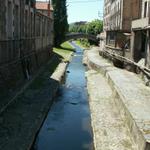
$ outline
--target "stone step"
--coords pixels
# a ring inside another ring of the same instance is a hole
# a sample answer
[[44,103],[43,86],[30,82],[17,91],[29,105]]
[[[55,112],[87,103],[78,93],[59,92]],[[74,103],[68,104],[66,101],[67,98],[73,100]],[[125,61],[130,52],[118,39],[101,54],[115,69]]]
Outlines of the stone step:
[[89,102],[91,113],[91,119],[94,137],[94,140],[95,150],[137,150],[136,146],[131,137],[130,138],[130,133],[124,122],[119,114],[115,105],[114,104],[113,93],[109,85],[104,77],[99,73],[95,71],[91,70],[87,72],[87,85],[89,96]]
[[115,67],[105,59],[100,56],[99,55],[97,47],[96,49],[92,50],[88,52],[88,66],[90,67],[94,66],[96,70],[100,71],[104,76],[107,80],[113,91],[113,95],[115,102],[117,108],[119,113],[122,117],[125,123],[128,127],[130,131],[130,133],[138,147],[138,150],[150,150],[150,88],[145,86],[143,81],[135,74]]
[[117,107],[120,113],[124,119],[129,128],[130,132],[134,138],[134,142],[138,143],[139,150],[150,150],[150,88],[145,86],[143,81],[137,76],[133,73],[123,70],[115,70],[107,73],[107,77],[108,81],[113,89],[114,89],[114,97],[116,104]]

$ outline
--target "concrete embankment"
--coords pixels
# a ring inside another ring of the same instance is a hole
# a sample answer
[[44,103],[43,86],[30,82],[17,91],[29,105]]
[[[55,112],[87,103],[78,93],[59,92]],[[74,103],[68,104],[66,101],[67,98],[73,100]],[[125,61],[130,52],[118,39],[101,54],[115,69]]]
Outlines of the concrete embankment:
[[95,150],[105,149],[110,150],[114,149],[115,150],[133,150],[131,149],[140,150],[150,150],[150,108],[149,110],[150,104],[150,88],[145,86],[143,81],[135,74],[115,67],[108,61],[99,55],[98,48],[94,48],[87,52],[87,58],[88,62],[87,64],[90,69],[94,69],[96,71],[89,71],[87,74],[88,85],[88,89],[90,100],[91,117],[94,135]]
[[53,76],[49,77],[49,71],[52,67],[54,62],[49,63],[51,64],[47,64],[47,66],[44,71],[40,73],[33,83],[30,84],[25,90],[25,91],[19,94],[11,105],[9,105],[1,115],[0,118],[0,149],[5,150],[28,150],[30,149],[35,137],[45,118],[53,102],[53,98],[54,98],[59,87],[59,85],[63,77],[68,63],[63,62],[59,64],[56,70],[52,75]]

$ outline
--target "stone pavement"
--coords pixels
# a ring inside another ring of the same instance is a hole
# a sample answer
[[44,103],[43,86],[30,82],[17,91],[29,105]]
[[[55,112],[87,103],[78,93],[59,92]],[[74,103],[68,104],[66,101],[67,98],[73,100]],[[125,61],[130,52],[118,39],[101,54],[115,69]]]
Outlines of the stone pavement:
[[[101,76],[102,74],[105,79],[111,88],[113,92],[112,91],[113,98],[110,99],[114,102],[112,102],[116,108],[117,116],[120,115],[123,121],[123,126],[126,127],[133,142],[127,142],[128,147],[130,144],[134,145],[135,143],[137,150],[150,150],[150,88],[145,86],[144,82],[135,74],[122,69],[117,68],[115,67],[108,61],[99,55],[98,48],[92,48],[94,49],[88,51],[87,55],[88,63],[88,67],[94,69],[101,74],[95,83],[96,84],[95,89],[95,91],[100,94],[100,99],[99,97],[98,101],[104,101],[101,97],[102,89],[98,90],[98,88],[97,87],[105,85]],[[100,124],[102,118],[103,122],[103,126],[101,125],[97,129],[100,133],[102,129],[104,129],[109,133],[110,129],[111,128],[103,128],[104,124],[108,124],[107,120],[108,120],[105,116],[106,115],[107,116],[108,111],[103,111],[105,119],[99,116],[101,112],[99,109],[104,109],[102,108],[106,106],[103,106],[99,107],[96,117],[97,117],[97,121]],[[120,133],[114,130],[111,130],[112,134],[116,135],[117,132],[119,138],[121,132],[125,132],[121,128]],[[104,134],[104,138],[105,140],[107,136],[108,137],[108,141],[106,142],[109,142],[109,134],[108,134]],[[112,143],[111,147],[105,148],[109,150],[111,149],[116,150],[116,148],[111,148],[113,147],[113,143]],[[98,150],[101,149],[103,150],[100,145],[96,147]],[[94,132],[96,138],[98,132]],[[95,142],[95,143],[99,143],[97,138]],[[88,79],[94,81],[94,78],[90,79],[91,77]],[[105,105],[105,102],[100,102],[103,104],[101,105]],[[126,148],[128,150],[132,149],[131,148],[131,147]],[[91,110],[96,114],[94,109]],[[94,107],[90,104],[90,108]],[[89,96],[91,93],[93,93],[89,91]],[[117,120],[115,120],[116,124],[117,126]],[[106,100],[106,105],[107,103],[107,98]],[[110,108],[108,110],[112,108],[110,106]],[[92,97],[91,100],[92,102]]]
[[91,70],[87,72],[87,78],[88,84],[87,82],[88,87],[89,95],[90,100],[89,101],[91,113],[91,117],[93,130],[94,134],[94,140],[95,150],[136,150],[136,147],[130,136],[128,128],[127,129],[124,123],[124,122],[119,114],[118,114],[116,106],[114,105],[113,94],[113,93],[109,85],[106,80],[101,74],[96,71],[92,70]]

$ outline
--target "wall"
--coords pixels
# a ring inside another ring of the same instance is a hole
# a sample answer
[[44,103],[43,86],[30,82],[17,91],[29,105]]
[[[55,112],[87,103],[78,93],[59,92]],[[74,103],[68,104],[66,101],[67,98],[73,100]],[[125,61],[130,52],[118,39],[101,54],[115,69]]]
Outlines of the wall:
[[[117,52],[118,54],[117,49],[125,49],[124,47],[127,45],[128,46],[130,46],[130,42],[129,39],[130,37],[132,20],[139,18],[140,18],[141,14],[141,9],[140,4],[141,6],[141,1],[139,0],[114,0],[108,1],[110,0],[105,0],[104,7],[107,7],[110,6],[110,10],[109,13],[105,13],[106,9],[107,8],[104,8],[104,23],[105,21],[105,18],[106,20],[108,15],[109,17],[109,21],[107,20],[106,24],[105,22],[104,24],[104,30],[106,33],[106,45],[110,46],[110,47],[115,48],[112,50],[116,49],[116,54]],[[123,55],[131,59],[132,58],[132,54],[130,47],[126,49],[127,50],[120,55]],[[111,48],[109,48],[110,51]],[[132,40],[131,42],[133,43]]]
[[[17,89],[23,86],[25,82],[32,78],[42,65],[46,63],[50,59],[50,55],[52,51],[53,39],[53,20],[48,17],[36,12],[30,0],[26,5],[26,0],[5,0],[1,1],[0,10],[1,8],[0,15],[0,92],[1,90],[0,96],[0,100],[4,99],[0,104],[5,105],[8,101],[8,97],[13,96]],[[11,6],[11,10],[9,9]]]
[[128,31],[126,32],[131,32],[131,28],[132,20],[134,20],[140,17],[141,15],[141,10],[140,3],[141,5],[140,0],[124,0],[123,7],[123,19],[122,23],[123,27],[122,25],[123,30]]
[[110,11],[111,5],[110,0],[105,0],[104,3],[104,13],[103,26],[104,31],[109,30],[110,26]]
[[132,20],[139,18],[140,14],[140,0],[109,0],[105,0],[104,7],[104,30],[109,31],[116,31],[121,30],[126,32],[130,32],[131,30],[131,24]]

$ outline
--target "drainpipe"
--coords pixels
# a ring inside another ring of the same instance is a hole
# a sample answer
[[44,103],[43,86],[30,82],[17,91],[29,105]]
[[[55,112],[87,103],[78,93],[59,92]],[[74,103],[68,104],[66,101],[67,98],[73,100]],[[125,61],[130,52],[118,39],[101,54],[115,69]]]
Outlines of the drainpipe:
[[145,66],[148,66],[149,61],[148,63],[149,50],[150,49],[149,46],[149,30],[145,31],[147,32],[146,35],[146,45],[145,58]]
[[22,2],[21,4],[22,0],[20,0],[20,52],[19,56],[21,59],[21,47],[22,47],[21,43],[21,39],[22,33],[21,35],[22,29],[21,31],[22,27],[21,22],[22,14],[21,9],[22,11],[21,7],[22,9]]
[[[22,66],[22,70],[25,77],[26,78],[25,66],[25,62],[22,55],[23,54],[22,51],[22,17],[23,19],[22,14],[22,0],[20,0],[20,41],[19,39],[20,45],[19,43],[20,49],[19,53],[20,61]],[[24,1],[23,0],[23,2],[24,2]],[[24,23],[24,20],[23,21]]]
[[[24,54],[22,50],[22,41],[23,43],[22,34],[22,28],[25,26],[22,26],[22,20],[23,18],[24,19],[23,15],[24,13],[23,2],[25,1],[20,0],[20,57],[19,55],[20,58],[22,67],[23,73],[26,79],[27,77],[28,81],[30,79],[29,70],[27,68],[28,65],[25,58],[24,59]],[[23,19],[23,24],[24,24],[24,20]]]

